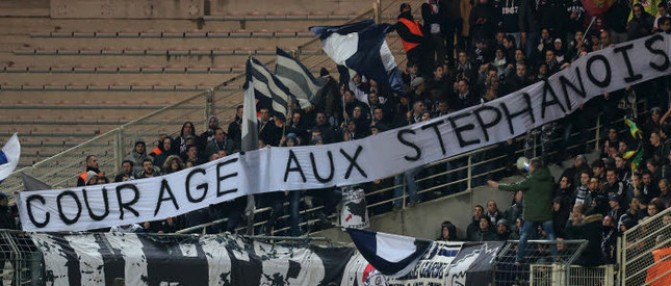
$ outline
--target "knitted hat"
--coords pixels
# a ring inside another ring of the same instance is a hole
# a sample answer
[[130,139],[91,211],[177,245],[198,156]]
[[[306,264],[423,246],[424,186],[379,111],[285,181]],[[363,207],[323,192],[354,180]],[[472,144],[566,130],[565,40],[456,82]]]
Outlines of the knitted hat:
[[411,81],[411,86],[413,89],[417,87],[423,83],[424,83],[424,79],[421,77],[417,77]]
[[96,172],[92,171],[88,171],[86,175],[87,175],[86,179],[87,178],[86,182],[87,184],[94,178],[98,179],[98,174]]

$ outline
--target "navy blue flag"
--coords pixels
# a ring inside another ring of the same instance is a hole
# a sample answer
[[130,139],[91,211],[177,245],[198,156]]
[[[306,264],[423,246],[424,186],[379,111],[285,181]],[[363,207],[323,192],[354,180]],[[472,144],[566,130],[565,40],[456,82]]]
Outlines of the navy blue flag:
[[374,267],[379,271],[385,275],[395,277],[403,276],[412,270],[420,259],[429,249],[433,242],[432,241],[416,239],[417,238],[392,234],[347,228],[349,234],[361,255]]
[[401,76],[392,53],[387,44],[385,38],[386,34],[393,28],[388,24],[376,24],[371,20],[366,20],[361,22],[340,26],[314,26],[309,28],[322,42],[322,47],[326,54],[339,65],[343,65],[370,79],[375,80],[379,84],[389,87],[394,92],[400,94],[405,92],[403,85]]

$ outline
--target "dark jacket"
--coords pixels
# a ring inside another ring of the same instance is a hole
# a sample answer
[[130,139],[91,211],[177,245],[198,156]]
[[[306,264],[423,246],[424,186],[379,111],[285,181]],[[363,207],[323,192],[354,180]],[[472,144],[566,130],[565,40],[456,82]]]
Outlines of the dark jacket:
[[[404,41],[409,42],[421,44],[424,40],[422,36],[419,36],[412,33],[410,31],[403,23],[399,21],[394,26],[395,29],[399,35]],[[411,14],[407,12],[406,12],[399,14],[398,19],[403,18],[407,19],[411,21],[415,21],[415,20]]]
[[600,214],[593,214],[595,215],[586,216],[583,220],[581,224],[567,226],[566,230],[567,238],[570,239],[584,239],[588,241],[588,245],[584,249],[582,253],[577,260],[575,264],[587,267],[594,267],[602,264],[603,258],[601,246],[602,234],[602,224],[603,216]]
[[492,5],[488,3],[489,4],[479,4],[472,8],[469,19],[470,30],[470,34],[473,39],[482,39],[489,40],[493,38],[497,24],[498,20],[496,16],[497,14]]
[[230,155],[240,151],[240,147],[237,142],[226,136],[223,143],[219,144],[216,140],[210,141],[207,145],[204,152],[205,158],[209,159],[212,154],[216,153],[221,150],[225,151],[226,155]]
[[628,33],[627,34],[627,40],[634,40],[651,34],[653,26],[654,20],[654,16],[651,15],[644,11],[643,10],[640,18],[632,18],[629,22],[627,26]]
[[540,168],[529,175],[523,180],[513,184],[499,184],[499,190],[513,192],[521,189],[524,193],[523,218],[526,221],[540,222],[547,221],[552,219],[551,204],[552,206],[552,197],[554,186],[554,180],[548,168]]
[[613,5],[604,15],[605,22],[609,26],[607,27],[618,33],[622,33],[626,32],[627,24],[627,20],[630,13],[631,9],[629,5],[628,0],[617,0]]

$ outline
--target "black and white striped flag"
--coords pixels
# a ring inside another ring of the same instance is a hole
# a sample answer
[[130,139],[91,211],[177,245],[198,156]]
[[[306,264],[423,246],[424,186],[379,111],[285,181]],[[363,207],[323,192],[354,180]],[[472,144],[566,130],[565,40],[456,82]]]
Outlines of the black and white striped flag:
[[79,285],[94,286],[115,285],[115,280],[123,280],[126,285],[228,285],[235,286],[258,285],[290,285],[303,286],[326,285],[347,285],[343,281],[343,271],[350,257],[354,256],[354,249],[345,247],[321,247],[314,245],[295,243],[267,243],[229,235],[207,235],[201,236],[181,235],[160,235],[125,233],[96,233],[60,234],[30,233],[30,237],[39,251],[43,254],[45,285]]
[[245,85],[246,90],[249,86],[253,87],[256,99],[260,101],[261,106],[271,106],[276,115],[286,116],[290,102],[297,102],[296,98],[280,79],[270,72],[264,64],[254,58],[249,58],[246,66],[247,72],[247,81]]
[[325,85],[326,81],[321,81],[315,78],[303,64],[288,53],[277,47],[277,58],[275,68],[275,74],[297,99],[299,105],[301,109],[304,109],[312,106],[311,100],[324,85]]

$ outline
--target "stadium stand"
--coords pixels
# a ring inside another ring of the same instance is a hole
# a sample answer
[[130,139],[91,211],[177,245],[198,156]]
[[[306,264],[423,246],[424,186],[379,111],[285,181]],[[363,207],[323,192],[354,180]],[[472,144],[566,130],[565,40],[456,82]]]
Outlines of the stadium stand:
[[[290,13],[233,13],[212,9],[202,18],[207,30],[188,20],[118,20],[92,21],[86,28],[77,26],[78,20],[43,20],[35,32],[20,26],[2,46],[0,61],[4,82],[0,84],[0,108],[7,118],[0,120],[0,129],[27,133],[22,142],[28,151],[22,166],[56,155],[39,166],[59,166],[46,179],[55,186],[72,186],[77,175],[86,168],[85,155],[98,154],[110,180],[119,170],[118,149],[131,150],[136,134],[147,142],[150,151],[162,132],[185,141],[178,131],[186,121],[193,121],[199,135],[206,123],[198,106],[210,103],[208,115],[217,115],[223,129],[230,123],[240,99],[241,76],[246,55],[269,61],[275,56],[274,45],[296,52],[313,73],[323,67],[334,74],[333,62],[319,52],[319,42],[304,43],[309,36],[303,28],[314,23],[329,25],[352,19],[349,9],[328,13],[317,11]],[[519,156],[542,157],[555,176],[552,217],[556,236],[563,239],[591,239],[589,249],[576,263],[583,266],[613,265],[619,254],[615,237],[623,235],[651,250],[668,247],[668,235],[655,237],[647,231],[650,224],[668,227],[671,202],[668,120],[671,115],[668,78],[662,78],[603,96],[581,107],[580,111],[565,119],[529,132],[526,136],[428,165],[420,170],[360,186],[367,192],[368,210],[377,217],[377,223],[395,231],[427,237],[440,232],[439,240],[464,240],[475,241],[516,239],[523,233],[522,195],[493,195],[485,184],[489,180],[519,181],[514,163]],[[563,70],[586,53],[611,47],[617,32],[614,21],[589,32],[584,41],[574,36],[583,32],[589,21],[573,27],[546,27],[536,32],[539,42],[523,51],[515,37],[483,24],[500,9],[483,0],[469,11],[472,18],[469,37],[455,36],[460,41],[442,64],[439,53],[428,55],[432,44],[416,56],[402,52],[412,37],[402,33],[387,38],[403,70],[407,92],[396,101],[387,93],[355,78],[347,92],[384,95],[389,103],[373,102],[369,112],[360,112],[366,106],[355,99],[346,103],[345,115],[315,112],[297,113],[302,119],[288,122],[290,132],[282,132],[282,144],[300,137],[294,144],[312,145],[332,134],[332,142],[357,139],[398,126],[416,123],[490,101]],[[302,235],[333,227],[333,199],[323,193],[338,195],[338,189],[300,194],[302,223],[295,233],[296,214],[289,210],[294,200],[286,197],[263,197],[258,206],[254,232],[272,235]],[[183,233],[196,232],[211,233],[245,230],[226,225],[228,219],[212,208],[206,221],[180,221]],[[540,3],[541,20],[559,7],[568,14],[564,22],[586,13],[579,0],[566,5],[547,2]],[[651,263],[637,262],[643,256],[637,248],[625,244],[636,273],[622,279],[641,284]],[[415,17],[431,28],[431,8],[412,0]],[[641,144],[644,155],[632,173],[624,153]],[[401,1],[394,1],[381,11],[382,19],[394,23]],[[621,118],[634,118],[644,137],[640,140],[629,138],[629,129]],[[661,14],[660,24],[668,21],[666,29],[644,26],[648,34],[671,31],[671,19]],[[200,164],[204,159],[181,154],[186,164]],[[176,102],[180,103],[142,117],[137,125],[132,119]],[[450,222],[435,223],[436,229],[426,229],[426,222],[440,222],[446,219]],[[91,135],[102,135],[81,146],[77,145]],[[337,123],[312,135],[315,130],[328,125],[324,120]],[[547,233],[531,229],[538,238],[547,238]],[[1,24],[16,28],[18,22],[10,20]],[[630,41],[647,34],[627,34]],[[119,31],[105,30],[111,21]],[[655,15],[635,16],[633,22]],[[209,89],[226,80],[228,85]],[[443,101],[430,97],[442,93]],[[157,231],[146,223],[145,231]],[[208,92],[188,97],[203,89]],[[423,223],[412,223],[427,217]]]

